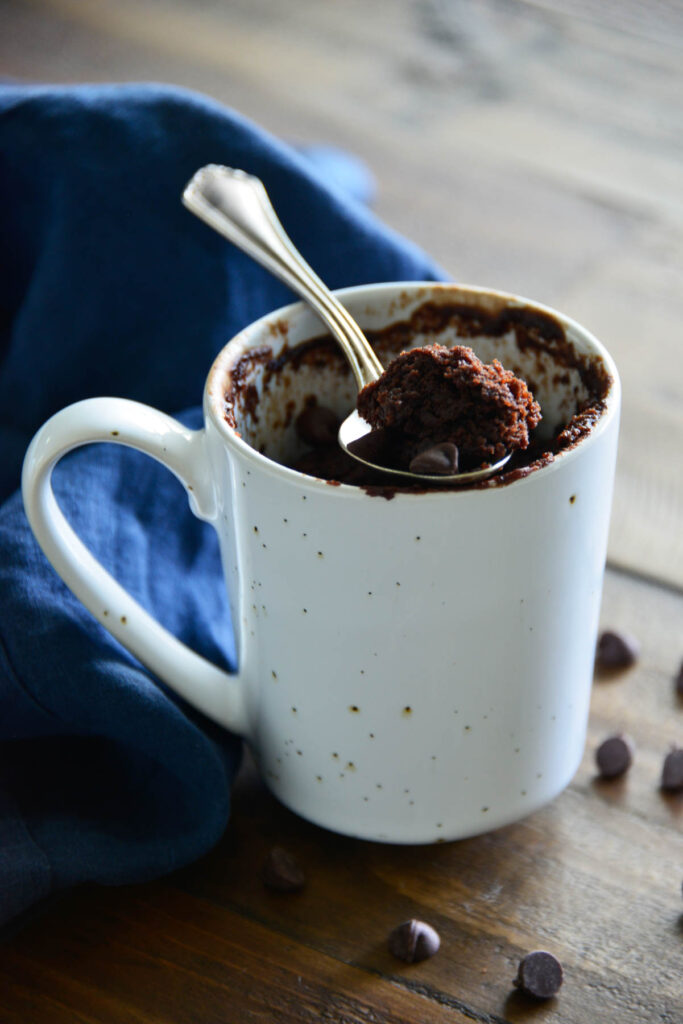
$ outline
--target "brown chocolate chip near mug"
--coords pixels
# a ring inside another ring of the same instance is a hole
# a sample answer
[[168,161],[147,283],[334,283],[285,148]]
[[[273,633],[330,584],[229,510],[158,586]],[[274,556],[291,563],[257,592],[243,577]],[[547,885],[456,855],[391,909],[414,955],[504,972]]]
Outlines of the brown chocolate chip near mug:
[[440,938],[436,930],[425,922],[415,919],[411,919],[404,922],[393,930],[389,936],[388,943],[389,951],[396,957],[408,963],[415,963],[434,956],[438,952],[440,945]]
[[563,969],[558,959],[552,954],[546,951],[537,950],[527,954],[519,964],[518,973],[513,983],[519,989],[526,994],[538,999],[547,999],[556,995],[563,982]]

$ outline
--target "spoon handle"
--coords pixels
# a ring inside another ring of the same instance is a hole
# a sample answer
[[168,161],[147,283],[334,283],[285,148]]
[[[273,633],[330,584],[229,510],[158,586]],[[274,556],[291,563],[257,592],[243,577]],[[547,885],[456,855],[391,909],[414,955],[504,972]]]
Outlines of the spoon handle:
[[382,373],[383,368],[360,328],[299,253],[285,232],[271,204],[262,181],[242,171],[216,165],[207,165],[195,174],[183,192],[183,201],[186,207],[262,265],[310,303],[338,341],[347,356],[359,388],[376,379]]

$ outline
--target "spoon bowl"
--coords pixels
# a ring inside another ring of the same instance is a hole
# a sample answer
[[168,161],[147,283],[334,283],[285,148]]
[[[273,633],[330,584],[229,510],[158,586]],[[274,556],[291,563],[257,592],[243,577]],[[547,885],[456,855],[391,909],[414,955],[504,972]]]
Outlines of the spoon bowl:
[[386,466],[380,466],[359,452],[354,446],[372,432],[372,427],[354,410],[341,423],[338,433],[339,444],[352,458],[370,468],[388,474],[411,478],[432,486],[437,485],[470,484],[486,478],[502,470],[511,457],[508,453],[499,461],[484,468],[452,474],[438,474],[418,473]]
[[[198,170],[183,192],[182,201],[189,210],[275,275],[310,304],[339,344],[349,362],[359,390],[381,377],[383,367],[359,326],[303,258],[285,232],[259,179],[240,170],[212,164]],[[353,451],[354,443],[371,433],[372,427],[354,410],[341,424],[338,435],[339,444],[350,457],[376,471],[430,486],[474,483],[487,478],[499,471],[510,458],[509,454],[495,464],[464,473],[426,474],[379,464]]]

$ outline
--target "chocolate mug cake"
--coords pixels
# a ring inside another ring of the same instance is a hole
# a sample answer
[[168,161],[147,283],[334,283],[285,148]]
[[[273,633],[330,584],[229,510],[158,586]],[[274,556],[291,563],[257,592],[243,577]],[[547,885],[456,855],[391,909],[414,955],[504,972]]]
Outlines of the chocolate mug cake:
[[[600,418],[611,381],[601,362],[576,351],[567,339],[563,325],[551,315],[522,308],[492,310],[485,304],[468,306],[429,299],[405,319],[400,319],[379,330],[366,329],[366,335],[387,368],[384,374],[357,395],[357,410],[375,429],[358,443],[373,461],[408,468],[414,458],[430,458],[425,469],[413,463],[414,472],[453,472],[474,468],[512,452],[512,457],[502,472],[474,487],[508,484],[549,463],[560,452],[578,444]],[[350,458],[337,444],[337,429],[355,403],[353,378],[333,338],[323,335],[291,346],[285,344],[276,357],[267,345],[244,355],[234,369],[225,396],[225,420],[261,451],[305,474],[336,483],[350,484],[389,498],[398,491],[426,489],[424,483],[397,483]],[[261,437],[265,423],[282,433],[282,439]],[[284,407],[278,416],[276,404],[284,398]]]

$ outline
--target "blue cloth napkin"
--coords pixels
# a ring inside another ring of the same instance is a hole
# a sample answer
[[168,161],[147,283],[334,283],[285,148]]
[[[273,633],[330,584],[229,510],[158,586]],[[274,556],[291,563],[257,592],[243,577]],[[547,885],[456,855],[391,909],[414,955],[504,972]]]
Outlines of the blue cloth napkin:
[[[180,204],[181,190],[197,168],[211,161],[240,167],[262,178],[294,242],[331,287],[386,280],[439,278],[443,274],[420,251],[382,226],[358,200],[371,194],[371,179],[357,161],[327,148],[298,153],[231,111],[200,95],[156,85],[55,87],[0,85],[0,193],[3,197],[0,294],[0,924],[49,894],[84,881],[114,884],[150,879],[198,858],[220,838],[229,816],[230,786],[239,765],[240,742],[175,697],[101,628],[59,580],[31,536],[18,490],[23,454],[33,433],[57,409],[88,396],[115,395],[146,401],[199,427],[202,384],[216,353],[241,327],[293,298],[284,286],[190,215]],[[53,479],[59,502],[84,541],[137,599],[184,642],[224,667],[235,668],[235,652],[214,532],[192,516],[176,479],[151,460],[119,446],[82,447],[62,461]]]

